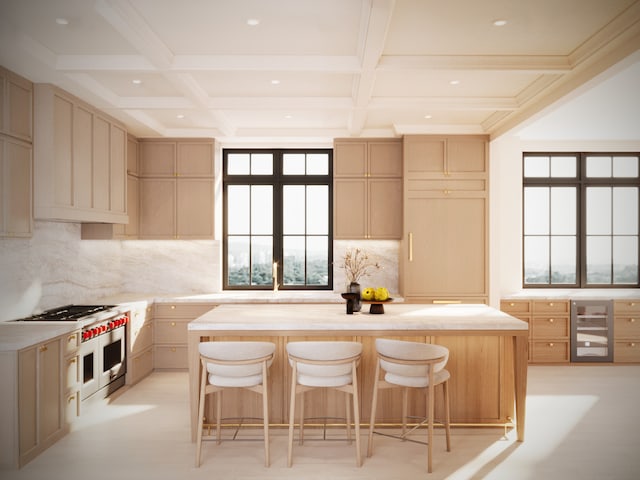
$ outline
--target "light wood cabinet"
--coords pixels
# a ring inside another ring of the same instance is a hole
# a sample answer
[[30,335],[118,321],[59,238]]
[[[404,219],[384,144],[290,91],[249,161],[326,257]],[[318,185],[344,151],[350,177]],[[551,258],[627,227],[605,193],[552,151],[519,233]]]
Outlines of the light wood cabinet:
[[77,330],[63,337],[63,405],[65,414],[64,416],[66,424],[71,424],[80,417],[81,411],[81,401],[80,390],[82,382],[80,362],[81,358],[80,354],[81,330]]
[[201,304],[190,303],[186,304],[155,304],[154,309],[154,327],[153,331],[154,355],[154,368],[159,370],[170,369],[188,369],[187,332],[188,323],[215,307],[215,304],[205,303]]
[[529,361],[533,364],[561,364],[570,362],[570,301],[566,299],[554,300],[516,300],[502,299],[500,306],[502,311],[529,323]]
[[335,139],[334,146],[334,239],[400,239],[402,232],[402,141],[398,139]]
[[640,298],[633,300],[616,300],[614,303],[614,363],[640,363]]
[[32,145],[11,137],[0,134],[0,237],[30,237],[33,231],[32,212],[32,184],[31,180],[32,170]]
[[152,315],[152,307],[147,305],[131,309],[130,316],[128,358],[128,367],[127,383],[132,385],[137,383],[148,375],[153,371],[153,335],[154,327]]
[[404,137],[404,225],[400,267],[400,288],[406,301],[435,302],[474,302],[487,303],[489,282],[488,267],[488,138],[484,136],[458,136],[448,137],[421,135]]
[[213,140],[200,139],[178,140],[165,140],[143,139],[140,143],[139,222],[139,237],[143,239],[210,239],[214,237],[214,191]]
[[46,449],[66,433],[62,401],[63,386],[61,379],[62,339],[58,337],[49,341],[18,351],[18,395],[19,465],[22,466]]
[[33,124],[32,117],[33,85],[30,81],[0,66],[0,133],[28,142],[32,141]]
[[34,136],[34,215],[36,219],[90,222],[127,223],[126,180],[126,130],[121,124],[60,89],[46,84],[35,84],[34,89],[35,130]]

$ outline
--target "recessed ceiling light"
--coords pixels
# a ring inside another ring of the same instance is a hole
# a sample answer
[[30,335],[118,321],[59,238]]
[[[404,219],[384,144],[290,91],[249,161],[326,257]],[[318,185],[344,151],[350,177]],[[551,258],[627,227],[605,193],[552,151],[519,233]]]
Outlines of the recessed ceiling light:
[[283,117],[286,119],[290,119],[294,117],[290,114],[288,114]]
[[65,26],[69,24],[69,20],[65,18],[61,17],[57,18],[56,17],[55,21],[58,25]]
[[460,81],[454,79],[454,80],[449,81],[450,85],[456,85],[460,84]]
[[143,82],[139,79],[134,79],[133,78],[132,83],[136,85],[139,85]]
[[271,79],[271,84],[276,85],[280,84],[280,80],[274,79],[272,81]]
[[177,113],[176,118],[180,119],[184,119],[185,117],[185,115],[183,114],[178,114]]
[[507,24],[507,20],[502,19],[498,19],[493,22],[494,27],[495,26],[504,26]]
[[432,117],[432,115],[428,114],[423,116],[425,117],[423,118],[427,119],[431,119]]
[[255,26],[259,25],[260,21],[259,19],[253,18],[249,18],[246,23],[250,26]]

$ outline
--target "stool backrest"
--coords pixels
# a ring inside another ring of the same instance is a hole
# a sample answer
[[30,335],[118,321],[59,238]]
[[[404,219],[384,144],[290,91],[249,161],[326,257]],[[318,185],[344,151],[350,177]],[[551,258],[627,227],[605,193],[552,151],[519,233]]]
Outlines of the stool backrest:
[[262,362],[266,360],[269,367],[272,363],[276,345],[270,342],[233,341],[225,342],[201,342],[199,345],[199,351],[206,365],[207,371],[211,374],[228,377],[240,377],[258,375],[262,373]]
[[449,351],[445,346],[424,343],[387,339],[376,339],[376,350],[381,355],[380,362],[381,367],[387,372],[405,376],[423,377],[428,375],[429,364],[435,363],[435,372],[442,370],[446,366],[449,355]]
[[308,375],[318,377],[329,377],[347,375],[351,374],[352,370],[351,362],[359,357],[362,351],[362,344],[358,342],[338,341],[305,341],[301,342],[291,342],[287,344],[287,351],[289,355],[289,359],[291,366],[296,361],[297,373],[304,375]]

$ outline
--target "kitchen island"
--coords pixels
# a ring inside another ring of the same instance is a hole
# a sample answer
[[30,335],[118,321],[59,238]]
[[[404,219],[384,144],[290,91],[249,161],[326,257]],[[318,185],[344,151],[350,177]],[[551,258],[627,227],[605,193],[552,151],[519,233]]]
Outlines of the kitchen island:
[[[451,419],[454,424],[503,425],[515,422],[519,442],[524,440],[528,347],[528,324],[496,309],[483,305],[449,305],[395,304],[385,305],[385,315],[370,315],[365,304],[362,312],[347,316],[345,304],[285,304],[219,305],[188,324],[189,387],[192,441],[196,436],[200,369],[198,345],[201,341],[249,340],[267,340],[276,344],[276,357],[269,373],[270,418],[273,425],[285,425],[287,417],[290,369],[286,360],[286,342],[304,340],[349,340],[363,342],[363,354],[359,374],[361,418],[366,422],[369,417],[375,365],[375,338],[382,337],[434,343],[446,346],[451,352],[447,368],[451,373]],[[225,392],[223,418],[260,417],[261,407],[260,399],[251,392]],[[324,392],[305,402],[305,418],[333,417],[344,418],[345,401],[335,392]],[[389,391],[379,398],[376,418],[382,423],[397,423],[399,419],[400,392]],[[410,398],[410,413],[424,412],[424,395]],[[212,405],[206,405],[206,418],[212,418]]]

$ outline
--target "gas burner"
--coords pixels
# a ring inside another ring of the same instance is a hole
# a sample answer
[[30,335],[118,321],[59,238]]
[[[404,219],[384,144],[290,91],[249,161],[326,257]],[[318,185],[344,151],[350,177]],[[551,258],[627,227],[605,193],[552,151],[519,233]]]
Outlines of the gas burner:
[[68,305],[48,310],[36,315],[16,320],[17,321],[77,321],[82,318],[107,310],[114,308],[114,305]]

